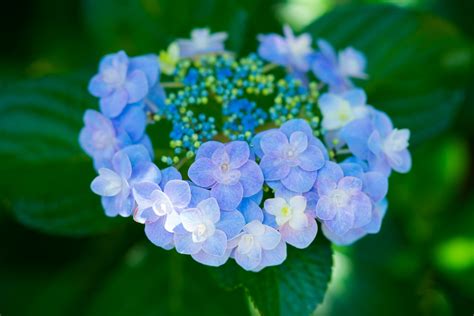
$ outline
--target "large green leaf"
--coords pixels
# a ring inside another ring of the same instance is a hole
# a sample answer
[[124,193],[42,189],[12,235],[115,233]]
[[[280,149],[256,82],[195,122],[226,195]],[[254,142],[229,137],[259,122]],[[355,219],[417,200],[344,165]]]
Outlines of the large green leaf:
[[253,305],[260,314],[264,316],[269,315],[273,316],[280,315],[288,316],[297,315],[310,315],[323,300],[331,276],[332,266],[332,250],[329,242],[320,233],[312,245],[303,250],[288,247],[288,257],[282,265],[266,268],[259,273],[245,272],[232,261],[220,268],[213,270],[213,274],[224,288],[232,289],[244,287]]
[[46,232],[70,235],[80,235],[105,231],[114,226],[118,221],[104,216],[98,197],[93,195],[88,188],[94,174],[91,160],[83,153],[78,143],[78,135],[82,124],[82,116],[85,108],[94,106],[94,100],[86,95],[85,81],[75,78],[50,77],[48,78],[17,83],[7,88],[0,98],[0,158],[2,162],[0,166],[2,199],[7,209],[12,210],[15,217],[24,224]]
[[428,14],[414,12],[388,5],[342,7],[327,14],[310,25],[306,30],[312,34],[314,38],[323,38],[329,40],[338,50],[351,45],[367,55],[369,80],[359,83],[368,91],[369,103],[386,112],[394,119],[396,125],[411,128],[414,142],[419,142],[439,133],[450,124],[462,99],[466,76],[472,63],[472,47],[454,27],[444,20]]

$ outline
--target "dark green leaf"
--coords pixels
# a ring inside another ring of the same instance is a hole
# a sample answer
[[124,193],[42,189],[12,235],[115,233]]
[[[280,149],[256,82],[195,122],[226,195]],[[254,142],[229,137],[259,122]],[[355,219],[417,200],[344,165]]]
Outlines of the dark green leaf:
[[0,186],[6,207],[13,211],[14,216],[24,224],[47,232],[68,235],[80,235],[101,232],[114,226],[118,222],[104,216],[98,197],[93,195],[88,186],[95,175],[91,161],[83,152],[78,143],[78,135],[82,124],[82,115],[87,106],[93,105],[93,99],[87,96],[85,81],[75,78],[52,77],[43,79],[18,83],[7,88],[0,98],[0,158],[2,162],[0,169],[3,179]]
[[124,49],[131,54],[135,54],[147,52],[157,52],[165,48],[167,44],[179,37],[188,37],[193,28],[202,27],[210,27],[213,32],[222,31],[228,32],[229,36],[226,47],[231,50],[237,51],[254,49],[256,44],[256,34],[278,29],[279,26],[273,14],[260,14],[265,11],[272,11],[280,0],[230,0],[226,1],[214,0],[199,1],[179,0],[172,1],[160,0],[146,0],[142,1],[126,0],[117,1],[113,0],[105,0],[101,1],[87,0],[85,4],[85,10],[86,24],[99,46],[105,52]]
[[389,114],[398,126],[410,128],[413,134],[413,141],[419,142],[439,133],[450,124],[462,99],[466,76],[473,59],[471,46],[453,26],[441,19],[428,14],[414,12],[388,5],[372,6],[352,6],[336,9],[310,25],[307,29],[314,37],[328,39],[338,50],[351,45],[367,55],[369,80],[359,83],[368,91],[369,103]]
[[244,287],[254,306],[263,316],[270,315],[282,315],[286,316],[299,315],[310,315],[323,300],[331,276],[332,264],[332,252],[330,244],[320,233],[311,246],[303,250],[288,247],[288,259],[280,266],[266,268],[259,273],[245,272],[232,261],[220,268],[211,270],[222,286],[229,289]]

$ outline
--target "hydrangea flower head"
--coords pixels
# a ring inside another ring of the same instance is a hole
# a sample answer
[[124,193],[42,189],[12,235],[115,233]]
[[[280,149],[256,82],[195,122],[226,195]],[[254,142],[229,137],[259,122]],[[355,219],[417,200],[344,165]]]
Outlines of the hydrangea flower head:
[[295,36],[291,28],[286,24],[283,29],[284,37],[277,34],[259,35],[257,39],[261,42],[258,51],[259,55],[264,59],[279,65],[284,66],[297,73],[304,73],[308,71],[310,66],[309,65],[308,56],[312,53],[311,42],[312,40],[310,35],[306,33],[299,36]]
[[355,78],[364,79],[368,76],[365,74],[366,60],[363,54],[356,50],[350,47],[343,50],[338,55],[330,44],[324,40],[319,40],[318,44],[320,51],[312,55],[312,70],[317,78],[329,85],[331,91],[336,92],[342,92],[353,87],[353,85],[349,78]]
[[384,113],[379,111],[373,110],[371,116],[366,118],[354,121],[347,125],[342,132],[341,136],[357,158],[368,160],[370,168],[373,170],[379,171],[388,176],[392,169],[401,173],[407,173],[411,168],[411,155],[408,149],[410,134],[409,129],[398,129],[394,128],[390,118]]
[[180,39],[176,41],[179,47],[180,57],[182,58],[191,57],[200,54],[219,52],[223,52],[225,48],[224,47],[224,42],[227,38],[227,33],[221,32],[211,34],[209,28],[204,28],[200,29],[194,29],[191,33],[191,39]]
[[364,91],[360,89],[355,89],[353,90],[346,91],[341,94],[327,93],[320,96],[319,103],[320,108],[323,115],[322,126],[326,131],[332,131],[340,129],[352,121],[366,116],[369,111],[366,102],[366,95]]
[[250,150],[248,144],[243,141],[235,141],[225,144],[214,141],[210,141],[201,145],[197,153],[195,162],[189,167],[188,174],[191,180],[196,184],[202,187],[211,188],[211,194],[217,201],[222,209],[227,210],[235,210],[242,200],[243,197],[249,197],[257,193],[262,189],[263,181],[263,175],[261,170],[254,160],[250,160]]
[[116,117],[121,114],[127,104],[139,102],[146,96],[150,87],[156,83],[159,73],[158,61],[156,55],[147,55],[133,58],[129,58],[125,52],[121,51],[117,53],[105,56],[100,63],[99,68],[99,73],[94,76],[89,83],[89,92],[93,95],[100,98],[100,104],[101,112],[108,117]]
[[280,197],[267,199],[264,204],[265,206],[265,211],[274,216],[283,240],[288,243],[298,248],[307,248],[315,238],[317,233],[317,225],[315,219],[307,211],[307,202],[305,196],[297,195],[287,199]]
[[327,162],[326,165],[320,173],[316,185],[317,191],[319,198],[316,207],[316,216],[325,226],[330,231],[334,234],[340,236],[346,233],[351,229],[360,227],[369,223],[371,219],[372,209],[372,203],[369,197],[362,191],[363,183],[361,179],[351,176],[344,176],[342,168],[334,162]]
[[119,151],[113,156],[111,168],[101,168],[98,170],[99,174],[91,183],[91,190],[102,197],[102,204],[105,210],[107,216],[114,216],[119,215],[125,217],[130,216],[135,206],[135,201],[132,194],[132,190],[135,185],[141,182],[147,181],[152,182],[159,182],[161,178],[160,170],[152,163],[147,149],[142,145],[131,145]]
[[312,130],[304,120],[295,119],[282,125],[280,129],[267,131],[258,137],[254,145],[258,147],[256,153],[261,155],[260,167],[262,170],[266,181],[278,181],[289,190],[300,193],[309,191],[316,180],[317,170],[323,167],[326,159],[325,155],[321,149],[325,147],[312,134]]
[[286,259],[286,247],[285,243],[281,241],[280,233],[272,227],[265,225],[258,221],[254,220],[243,227],[243,232],[236,236],[236,237],[229,241],[229,247],[234,249],[232,253],[237,263],[246,270],[253,271],[259,271],[265,267],[280,264]]

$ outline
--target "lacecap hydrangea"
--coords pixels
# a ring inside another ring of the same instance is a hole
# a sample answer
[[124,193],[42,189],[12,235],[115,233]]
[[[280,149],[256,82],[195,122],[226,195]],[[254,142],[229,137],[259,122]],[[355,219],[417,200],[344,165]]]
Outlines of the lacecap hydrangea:
[[321,234],[339,246],[350,244],[366,235],[379,232],[387,207],[388,178],[392,171],[403,173],[410,171],[409,130],[395,128],[389,116],[369,104],[365,91],[357,86],[358,80],[367,80],[366,60],[362,52],[350,47],[336,51],[326,40],[318,39],[315,46],[309,34],[295,35],[289,26],[285,26],[282,34],[258,35],[258,52],[239,58],[225,49],[226,33],[211,33],[209,29],[193,29],[190,39],[178,39],[157,55],[153,54],[131,57],[122,51],[104,56],[89,84],[89,93],[98,98],[99,110],[86,110],[79,140],[83,149],[91,158],[98,175],[91,183],[91,190],[100,196],[107,216],[131,217],[144,227],[145,235],[156,246],[176,251],[206,265],[219,266],[233,258],[243,269],[256,272],[266,267],[280,264],[286,260],[287,247],[306,248]]

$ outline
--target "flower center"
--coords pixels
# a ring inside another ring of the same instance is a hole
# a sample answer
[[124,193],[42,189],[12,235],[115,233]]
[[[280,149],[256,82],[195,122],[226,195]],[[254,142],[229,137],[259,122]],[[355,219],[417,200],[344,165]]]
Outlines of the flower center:
[[341,190],[334,190],[332,194],[331,195],[331,199],[335,206],[339,208],[347,206],[347,205],[349,202],[349,196],[345,191]]
[[207,238],[208,229],[206,225],[203,223],[199,223],[201,224],[198,224],[192,234],[192,238],[194,242],[202,242],[206,240]]
[[166,204],[167,203],[160,203],[156,209],[155,210],[157,214],[157,215],[162,216],[168,214],[170,210]]
[[387,137],[384,143],[384,145],[385,151],[398,152],[403,150],[407,148],[409,144],[408,142],[409,136],[410,135],[403,130],[394,129]]
[[250,234],[246,234],[242,236],[239,242],[239,244],[238,251],[243,254],[247,253],[253,248],[255,241],[254,236]]
[[292,212],[291,206],[290,208],[288,205],[285,205],[281,210],[281,214],[286,217],[287,217],[291,216]]
[[222,172],[227,172],[229,169],[229,165],[228,163],[225,163],[221,164],[220,168]]

